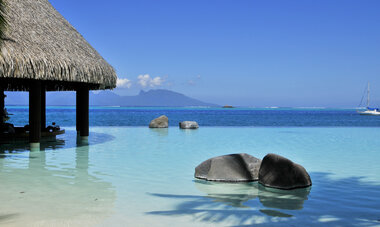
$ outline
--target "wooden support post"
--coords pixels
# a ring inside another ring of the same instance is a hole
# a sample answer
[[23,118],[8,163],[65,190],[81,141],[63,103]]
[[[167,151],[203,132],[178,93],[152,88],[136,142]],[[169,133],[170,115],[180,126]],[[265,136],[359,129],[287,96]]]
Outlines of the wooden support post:
[[4,123],[3,118],[4,120],[4,116],[5,102],[5,96],[4,91],[1,87],[0,89],[0,125]]
[[82,88],[81,99],[82,108],[81,109],[81,120],[82,122],[80,130],[80,136],[83,137],[88,137],[89,135],[89,90],[86,86],[85,88]]
[[3,91],[0,87],[0,108],[3,108],[4,110],[5,104],[5,98],[4,89]]
[[82,106],[80,103],[80,94],[81,90],[78,88],[76,91],[76,130],[78,135],[80,131],[80,114],[78,114],[82,111],[80,111],[80,107]]
[[41,131],[46,131],[46,87],[43,83],[41,86]]
[[76,95],[77,102],[77,106],[76,104],[77,110],[76,109],[77,117],[76,115],[77,122],[77,131],[79,131],[80,136],[83,137],[88,137],[89,135],[89,89],[86,87],[82,87],[77,90],[77,97]]
[[29,124],[30,128],[29,135],[29,140],[31,145],[31,149],[33,147],[39,147],[39,145],[41,137],[41,81],[33,81],[31,85],[30,84],[29,95]]

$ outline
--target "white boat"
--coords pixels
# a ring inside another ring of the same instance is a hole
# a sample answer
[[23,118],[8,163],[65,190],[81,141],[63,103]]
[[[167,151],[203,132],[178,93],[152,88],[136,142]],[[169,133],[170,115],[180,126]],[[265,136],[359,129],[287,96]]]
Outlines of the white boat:
[[380,110],[377,108],[371,108],[367,107],[367,109],[363,111],[359,111],[357,112],[361,115],[380,115]]
[[370,105],[370,85],[368,82],[367,93],[367,106],[365,110],[363,111],[359,111],[357,112],[361,115],[380,115],[380,111],[379,108],[371,108]]

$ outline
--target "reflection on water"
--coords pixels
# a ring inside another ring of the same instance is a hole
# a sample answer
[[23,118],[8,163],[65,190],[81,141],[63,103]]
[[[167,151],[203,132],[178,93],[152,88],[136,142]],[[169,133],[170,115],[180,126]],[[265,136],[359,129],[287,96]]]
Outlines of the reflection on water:
[[[66,130],[65,134],[58,136],[55,140],[55,138],[50,139],[41,141],[40,146],[40,150],[46,150],[50,149],[53,150],[63,148],[74,148],[78,146],[87,145],[94,145],[104,143],[109,141],[114,140],[114,136],[107,134],[103,133],[91,132],[88,140],[81,140],[77,135],[76,131],[70,130]],[[23,152],[30,150],[29,142],[13,142],[11,143],[4,143],[0,144],[0,158],[5,156],[4,154]],[[77,137],[77,140],[72,139]]]
[[[271,208],[285,210],[299,210],[303,208],[304,201],[308,199],[311,187],[291,190],[283,190],[265,187],[256,182],[251,183],[233,184],[229,184],[217,182],[211,182],[200,180],[195,180],[195,186],[201,191],[208,194],[209,198],[213,199],[214,202],[223,203],[235,207],[247,208],[251,207],[249,201],[258,198],[261,204],[266,208]],[[285,214],[279,211],[264,209],[260,209],[261,212],[270,216],[291,217],[292,215]]]
[[168,134],[169,129],[167,128],[151,128],[149,129],[151,133],[152,132],[159,136],[165,137],[169,135]]
[[304,205],[304,201],[307,200],[311,189],[311,187],[297,189],[289,190],[282,190],[278,189],[270,188],[257,184],[259,188],[259,192],[258,196],[260,201],[263,206],[270,208],[274,208],[288,210],[301,210]]
[[[0,224],[21,226],[27,223],[34,223],[39,226],[75,225],[90,226],[98,223],[108,216],[113,209],[116,193],[111,183],[102,181],[91,174],[91,157],[90,146],[75,140],[66,140],[61,138],[54,141],[41,143],[41,149],[36,151],[25,150],[25,144],[17,144],[1,146],[0,153],[3,157],[0,161],[0,179],[7,184],[0,184]],[[113,137],[93,133],[88,143],[99,142],[99,137],[105,141]],[[65,149],[77,143],[79,144],[75,148]]]
[[234,226],[251,226],[255,224],[263,226],[379,226],[378,215],[379,208],[380,188],[379,184],[365,183],[361,177],[352,177],[340,179],[331,178],[331,173],[312,173],[314,183],[312,197],[310,196],[311,188],[288,190],[283,190],[267,188],[256,183],[240,183],[232,184],[195,180],[194,186],[206,196],[190,195],[160,194],[149,194],[154,196],[166,199],[174,199],[178,201],[175,209],[146,212],[150,215],[169,216],[191,216],[193,221],[199,221],[216,224],[230,223]]
[[196,188],[202,192],[208,195],[205,197],[212,199],[212,201],[225,204],[233,207],[246,208],[249,206],[243,204],[250,200],[254,199],[258,197],[258,189],[257,184],[253,183],[241,183],[243,184],[232,183],[234,184],[216,182],[212,182],[201,180],[194,180]]

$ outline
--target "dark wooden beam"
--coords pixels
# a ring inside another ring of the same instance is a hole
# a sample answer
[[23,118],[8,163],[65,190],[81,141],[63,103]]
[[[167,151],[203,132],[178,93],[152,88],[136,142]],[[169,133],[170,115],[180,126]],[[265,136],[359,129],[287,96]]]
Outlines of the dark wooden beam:
[[[112,87],[102,87],[101,84],[86,83],[80,82],[69,82],[53,80],[49,81],[50,80],[43,80],[44,85],[45,83],[46,91],[75,91],[80,87],[85,86],[89,88],[90,90],[109,89],[114,88]],[[1,87],[6,91],[28,91],[33,81],[35,81],[34,79],[30,79],[10,78],[1,78],[0,76],[0,87]]]
[[41,138],[41,81],[33,81],[30,87],[29,94],[29,124],[30,128],[29,135],[29,140],[32,144],[39,143]]
[[45,84],[42,84],[41,87],[41,131],[45,131],[46,129],[46,88]]

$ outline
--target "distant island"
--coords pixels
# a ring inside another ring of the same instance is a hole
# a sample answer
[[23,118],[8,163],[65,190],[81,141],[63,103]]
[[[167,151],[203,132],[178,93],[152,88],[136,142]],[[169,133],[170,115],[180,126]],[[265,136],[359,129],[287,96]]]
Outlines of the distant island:
[[[145,91],[141,90],[139,94],[134,96],[121,96],[111,91],[101,91],[97,93],[90,92],[90,105],[95,106],[133,106],[140,107],[144,106],[159,107],[186,107],[190,106],[209,107],[219,107],[219,105],[208,103],[189,97],[177,92],[163,89],[151,89],[153,90]],[[56,106],[75,105],[75,92],[48,92],[46,103],[50,106]],[[7,92],[6,105],[28,105],[28,93],[22,92]]]

